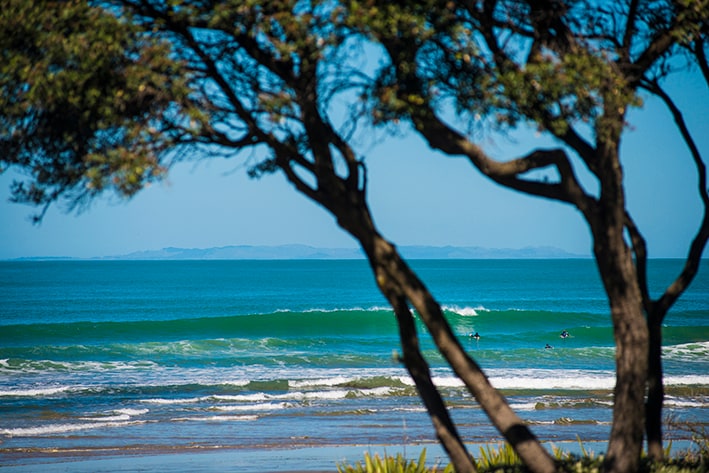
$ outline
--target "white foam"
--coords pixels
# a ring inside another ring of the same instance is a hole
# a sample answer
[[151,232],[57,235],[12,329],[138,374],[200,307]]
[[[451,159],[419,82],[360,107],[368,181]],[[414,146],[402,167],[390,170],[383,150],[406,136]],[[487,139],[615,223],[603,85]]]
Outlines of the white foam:
[[705,362],[709,357],[709,341],[701,341],[697,342],[693,342],[663,347],[663,356],[668,359],[678,360],[690,362]]
[[202,398],[188,398],[182,399],[178,398],[172,399],[158,398],[153,399],[144,399],[139,401],[142,403],[157,404],[161,405],[182,404],[188,404],[200,402]]
[[79,418],[79,420],[93,422],[117,422],[126,421],[130,420],[130,416],[125,414],[120,415],[109,416],[91,417],[85,417]]
[[443,305],[442,308],[445,311],[453,312],[461,316],[470,317],[474,316],[478,316],[480,311],[487,311],[486,307],[480,306],[474,307],[462,307],[455,305]]
[[[321,308],[313,308],[307,309],[302,311],[302,313],[326,313],[349,312],[379,312],[381,311],[392,312],[392,308],[387,306],[374,306],[366,308],[359,306],[354,307],[332,308],[329,309]],[[292,312],[292,310],[288,309],[280,309],[275,312]]]
[[[597,389],[612,390],[615,385],[615,377],[612,371],[557,370],[549,369],[532,369],[528,370],[522,369],[494,369],[486,371],[492,385],[498,389],[533,389],[546,390],[551,389],[592,390]],[[463,387],[464,383],[454,375],[437,375],[432,378],[437,387]],[[413,386],[415,382],[409,377],[403,376],[399,378],[406,385]]]
[[109,421],[105,422],[100,422],[61,424],[52,424],[48,425],[22,428],[0,429],[0,435],[15,436],[33,436],[57,434],[73,432],[93,429],[113,427],[122,427],[130,425],[136,425],[146,423],[142,421],[124,422]]
[[0,363],[0,370],[8,370],[14,372],[20,372],[26,374],[32,373],[63,372],[81,373],[98,372],[123,371],[143,371],[147,369],[156,369],[158,364],[149,360],[143,360],[127,362],[111,361],[102,362],[92,361],[58,361],[46,360],[27,360],[23,361],[17,366],[10,366],[6,363]]
[[61,387],[43,388],[24,389],[20,389],[4,390],[0,391],[0,397],[34,397],[49,396],[65,392],[72,388],[65,386],[59,386]]
[[383,387],[369,388],[359,391],[363,394],[369,396],[386,396],[392,392],[392,388],[385,386],[381,386]]
[[615,378],[611,376],[606,378],[586,377],[554,378],[547,379],[531,378],[523,379],[512,377],[507,377],[491,378],[491,382],[494,387],[498,389],[558,389],[581,390],[593,390],[597,389],[608,390],[612,390],[615,385]]
[[203,422],[205,421],[210,422],[241,421],[253,421],[259,419],[259,415],[225,415],[221,416],[194,417],[174,418],[170,420],[173,422],[196,422],[194,421]]
[[691,407],[704,408],[709,406],[709,400],[702,401],[694,399],[681,399],[673,397],[667,396],[664,401],[664,405],[670,407]]
[[511,403],[510,406],[513,410],[518,411],[535,411],[538,403],[536,402],[521,402],[519,403]]
[[297,381],[289,380],[288,383],[289,387],[293,388],[297,388],[317,386],[334,386],[351,382],[355,380],[355,378],[340,376],[336,376],[336,377],[317,379],[301,380]]
[[281,402],[279,403],[267,403],[251,404],[241,405],[219,406],[213,407],[212,409],[219,411],[231,412],[236,411],[267,411],[285,409],[293,405],[285,402]]
[[137,416],[145,414],[149,412],[149,409],[134,409],[126,408],[124,409],[119,409],[112,411],[117,414],[121,414],[131,416]]
[[425,407],[397,407],[392,409],[393,411],[400,412],[426,412],[426,411]]
[[702,385],[709,386],[709,375],[673,375],[664,377],[664,382],[666,386],[696,385]]
[[497,389],[549,389],[592,390],[596,389],[609,390],[613,389],[615,385],[615,374],[611,371],[561,370],[544,369],[516,370],[509,372],[497,369],[490,373],[490,381]]
[[241,395],[216,395],[193,398],[174,399],[158,398],[141,400],[142,403],[166,405],[175,404],[193,404],[203,402],[212,402],[216,401],[233,402],[254,402],[277,401],[291,401],[312,400],[323,399],[321,400],[343,399],[352,391],[341,389],[339,390],[331,390],[307,392],[298,391],[281,394],[269,394],[261,392]]
[[323,391],[303,393],[303,398],[307,400],[315,400],[319,399],[326,400],[343,399],[351,392],[347,390],[334,390],[332,391]]

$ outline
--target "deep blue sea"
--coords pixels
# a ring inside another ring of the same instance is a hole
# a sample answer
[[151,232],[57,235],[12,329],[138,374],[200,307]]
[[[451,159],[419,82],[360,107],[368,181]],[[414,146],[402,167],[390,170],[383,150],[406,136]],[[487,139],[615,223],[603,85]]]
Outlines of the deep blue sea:
[[[0,466],[24,465],[77,455],[167,453],[222,449],[256,453],[272,449],[339,446],[423,445],[435,442],[432,429],[406,371],[391,355],[400,349],[393,314],[377,290],[365,260],[242,261],[0,261]],[[610,428],[615,351],[606,300],[592,260],[420,260],[410,262],[439,301],[465,347],[540,439],[547,442],[606,440]],[[709,427],[709,270],[705,267],[665,320],[663,349],[667,395],[665,406],[668,438],[688,438],[690,434],[675,424],[690,424],[700,429]],[[434,349],[425,331],[421,329],[422,346],[464,439],[472,443],[498,441],[500,437]],[[651,260],[650,267],[653,294],[669,283],[680,269],[680,260]],[[306,468],[301,465],[274,465],[273,470]],[[478,331],[479,341],[468,336]]]

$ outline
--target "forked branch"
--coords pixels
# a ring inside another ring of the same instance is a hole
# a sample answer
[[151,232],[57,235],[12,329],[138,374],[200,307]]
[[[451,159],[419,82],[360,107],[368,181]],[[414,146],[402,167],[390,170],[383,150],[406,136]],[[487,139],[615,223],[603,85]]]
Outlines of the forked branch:
[[643,81],[641,86],[661,99],[669,109],[684,140],[689,149],[697,170],[698,180],[698,191],[704,208],[704,212],[701,224],[693,240],[682,271],[674,281],[657,301],[657,309],[661,315],[660,323],[669,309],[686,289],[696,275],[703,252],[709,239],[709,191],[707,187],[707,169],[698,147],[689,129],[682,113],[672,99],[656,81]]
[[[562,149],[536,150],[523,157],[505,162],[501,162],[491,158],[481,148],[438,118],[433,111],[422,107],[413,118],[414,124],[432,148],[440,150],[447,154],[465,156],[482,173],[499,184],[528,194],[573,204],[586,215],[594,210],[594,199],[585,192],[576,177],[566,152]],[[551,167],[559,174],[559,182],[548,182],[523,178],[522,175],[535,170],[545,169]]]

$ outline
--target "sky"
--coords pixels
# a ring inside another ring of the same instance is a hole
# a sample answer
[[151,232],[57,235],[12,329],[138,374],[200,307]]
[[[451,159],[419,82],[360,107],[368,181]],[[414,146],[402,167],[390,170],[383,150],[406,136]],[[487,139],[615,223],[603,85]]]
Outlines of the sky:
[[[114,196],[101,197],[80,214],[63,212],[59,206],[52,206],[39,226],[29,221],[34,208],[8,202],[12,172],[0,175],[0,260],[27,257],[100,257],[168,247],[201,248],[242,245],[304,244],[319,247],[356,247],[356,242],[336,225],[335,220],[322,208],[302,196],[279,173],[250,180],[240,162],[212,158],[174,166],[165,182],[152,185],[127,202]],[[384,236],[398,245],[475,246],[490,248],[523,248],[531,246],[552,246],[583,256],[591,255],[590,233],[580,213],[567,205],[524,195],[502,188],[483,177],[466,160],[434,153],[414,132],[401,137],[374,140],[364,151],[369,177],[369,199],[375,221]],[[702,211],[698,195],[696,169],[666,109],[657,101],[649,100],[641,110],[633,110],[628,117],[631,127],[625,135],[621,155],[625,173],[628,207],[648,242],[650,257],[684,257],[701,220]],[[673,82],[670,89],[680,104],[705,156],[709,156],[709,90],[697,75],[684,75]],[[479,142],[492,156],[503,160],[524,155],[534,148],[556,146],[548,138],[524,131],[512,136],[484,135]],[[594,181],[581,173],[583,180],[593,189]]]

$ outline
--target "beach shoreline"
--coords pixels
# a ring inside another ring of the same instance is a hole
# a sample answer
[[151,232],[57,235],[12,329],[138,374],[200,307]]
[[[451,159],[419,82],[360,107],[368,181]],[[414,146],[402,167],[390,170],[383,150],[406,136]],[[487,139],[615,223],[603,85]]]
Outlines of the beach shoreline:
[[[402,445],[337,445],[315,446],[290,446],[255,449],[235,446],[219,447],[159,447],[140,447],[115,449],[55,449],[7,452],[0,451],[0,471],[16,473],[34,473],[40,470],[44,473],[75,472],[79,473],[100,472],[137,472],[210,473],[214,472],[269,473],[335,473],[339,464],[353,465],[363,461],[365,453],[382,456],[401,454],[409,460],[417,459],[425,447],[428,466],[445,465],[449,462],[439,443],[421,443]],[[605,450],[606,441],[583,442],[583,448],[579,442],[564,441],[543,443],[551,451],[557,447],[566,452],[581,454],[582,450],[599,454]],[[487,446],[497,447],[501,442],[491,440],[490,443],[475,443],[467,444],[469,451],[474,455]],[[673,450],[677,451],[688,446],[686,442],[674,446]]]
[[447,462],[442,449],[437,443],[413,445],[338,445],[316,446],[289,446],[254,449],[236,446],[216,447],[153,447],[74,449],[36,449],[29,451],[0,452],[0,471],[18,473],[35,472],[41,469],[42,473],[75,472],[142,472],[155,471],[179,473],[184,472],[205,473],[214,472],[273,473],[335,473],[339,464],[353,464],[363,460],[365,452],[375,455],[395,455],[400,453],[407,458],[417,458],[424,447],[427,452],[427,457],[431,464]]

